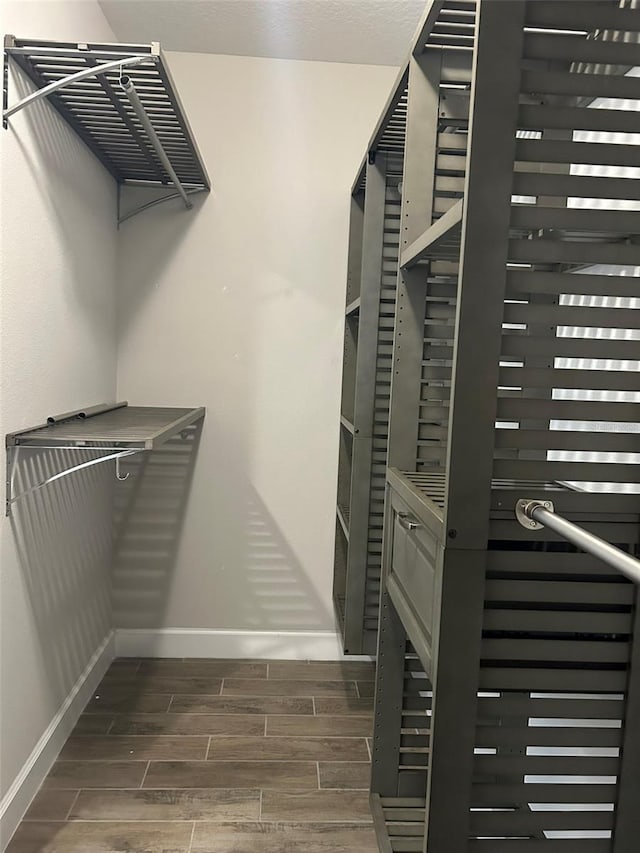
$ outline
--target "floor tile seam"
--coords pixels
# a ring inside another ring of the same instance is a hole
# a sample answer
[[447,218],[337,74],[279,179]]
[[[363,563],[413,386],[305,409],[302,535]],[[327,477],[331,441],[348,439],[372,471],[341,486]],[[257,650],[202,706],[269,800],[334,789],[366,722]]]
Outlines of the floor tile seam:
[[43,823],[63,825],[67,823],[72,825],[89,824],[145,824],[154,823],[187,825],[188,824],[245,824],[272,823],[277,824],[285,822],[298,824],[302,826],[315,823],[326,824],[347,824],[368,825],[373,820],[367,817],[353,819],[346,817],[329,818],[325,817],[315,817],[304,820],[295,817],[279,818],[240,818],[236,819],[203,817],[205,818],[176,818],[172,819],[156,818],[120,818],[98,819],[75,819],[68,821],[50,819],[46,820],[40,819],[35,820],[29,819],[21,822],[25,824],[38,824]]
[[144,788],[143,787],[151,765],[151,760],[147,760],[147,765],[143,774],[142,779],[140,783],[140,789]]
[[[227,699],[232,698],[245,699],[262,699],[266,698],[273,699],[286,699],[290,698],[297,699],[313,700],[314,698],[327,699],[342,699],[346,701],[356,699],[368,699],[372,697],[364,697],[357,695],[355,691],[346,695],[343,693],[324,693],[316,697],[314,694],[296,694],[284,693],[280,694],[272,693],[246,693],[222,692],[218,694],[204,694],[213,697],[221,696]],[[197,696],[203,694],[193,693],[182,693],[181,696]]]
[[[346,817],[340,818],[318,817],[311,818],[304,820],[294,817],[267,817],[259,821],[253,821],[257,823],[269,824],[294,823],[302,827],[306,825],[313,824],[340,825],[346,828],[355,827],[373,826],[373,822],[371,818],[364,817],[360,818],[352,818]],[[252,821],[239,821],[237,822],[248,823]]]
[[115,737],[128,738],[165,737],[163,738],[180,737],[189,737],[196,738],[207,737],[204,735],[195,734],[197,735],[165,734],[123,734],[109,735],[101,733],[79,733],[73,734],[73,731],[68,739],[76,738],[80,739],[85,738],[95,738],[93,739],[104,738],[114,739]]
[[[301,759],[296,758],[290,759],[261,758],[247,759],[243,758],[237,759],[188,758],[184,759],[163,758],[125,759],[73,759],[61,758],[57,760],[56,764],[66,764],[79,763],[88,765],[99,764],[145,764],[161,762],[186,763],[198,763],[204,765],[216,760],[220,762],[257,762],[271,761],[276,762],[283,761],[291,763],[312,763],[318,761],[322,763],[343,764],[361,764],[370,763],[370,759],[341,759],[330,757],[325,758]],[[75,785],[68,788],[60,788],[56,790],[77,790]]]
[[[161,763],[196,764],[207,765],[215,762],[228,764],[247,763],[282,763],[305,764],[313,764],[319,761],[320,763],[343,764],[368,764],[370,760],[346,759],[335,759],[329,757],[325,759],[312,758],[294,759],[258,758],[249,759],[245,758],[233,758],[183,759],[166,759],[158,758],[146,760],[151,764]],[[141,765],[144,761],[138,761]]]
[[[121,791],[134,791],[138,792],[142,789],[138,786],[137,787],[125,786],[113,786],[103,785],[105,786],[87,787],[79,789],[82,791],[102,791],[106,792]],[[77,790],[75,786],[67,788],[47,787],[41,788],[41,792],[49,792],[56,791],[54,792]],[[166,790],[173,790],[175,789],[167,787]]]
[[[141,791],[148,792],[155,792],[167,790],[166,786],[146,785]],[[280,794],[289,792],[289,788],[285,787],[265,787],[264,790]],[[192,792],[196,790],[202,790],[202,786],[190,786],[186,785],[179,788],[174,788],[171,790],[185,791]],[[308,793],[318,790],[314,788],[298,788],[295,790],[302,790]],[[335,789],[339,791],[363,791],[368,789]],[[227,790],[223,787],[210,789],[213,790]],[[253,790],[255,786],[253,785],[245,790]]]
[[[272,675],[268,678],[263,678],[232,676],[226,675],[211,679],[213,680],[248,681],[257,681],[267,683],[277,684],[283,682],[302,684],[314,683],[319,684],[325,684],[327,683],[345,686],[356,684],[358,681],[369,684],[375,682],[364,679],[329,677],[331,678],[313,677],[306,678],[300,677],[275,677]],[[199,680],[197,676],[171,676],[180,680]],[[163,677],[169,678],[168,675]]]
[[192,822],[192,826],[190,838],[187,850],[187,853],[191,853],[193,845],[194,838],[196,826],[196,822],[194,819]]
[[[259,818],[246,816],[236,817],[220,816],[222,817],[207,816],[198,818],[188,817],[165,818],[159,817],[128,817],[94,818],[90,817],[74,818],[67,821],[40,819],[25,819],[22,823],[50,823],[73,824],[96,824],[129,823],[143,824],[154,823],[177,823],[181,824],[196,823],[208,823],[215,824],[259,822]],[[350,818],[343,818],[349,822]]]
[[[216,758],[215,745],[209,758],[205,759],[185,759],[185,761],[201,761],[205,764],[217,761],[220,762],[227,762],[231,761],[244,762],[252,761],[259,762],[276,762],[281,761],[289,763],[291,762],[295,763],[316,762],[337,764],[335,763],[348,764],[366,764],[370,763],[369,757],[355,758],[335,758],[331,756],[324,757],[296,758],[249,758]],[[178,761],[181,759],[149,759],[152,761]]]
[[343,794],[346,793],[359,793],[357,792],[369,793],[370,791],[369,787],[361,788],[339,788],[323,786],[319,790],[324,792],[339,793]]
[[65,817],[65,821],[69,821],[72,813],[82,792],[83,788],[79,788],[67,812]]
[[[105,785],[92,788],[82,787],[78,789],[76,786],[65,788],[48,788],[42,789],[39,793],[56,791],[54,792],[72,791],[76,792],[76,800],[81,793],[102,792],[106,792],[141,793],[140,787],[131,785],[119,786],[113,786]],[[195,787],[190,790],[197,790],[235,795],[240,794],[246,795],[250,793],[257,795],[260,790],[260,786],[256,785],[250,788],[229,786],[224,788],[217,788],[204,785]],[[179,792],[183,789],[177,786],[166,785],[160,788],[154,790],[164,790],[168,792]],[[76,804],[73,802],[72,807]]]
[[[215,716],[247,716],[256,717],[263,716],[263,713],[238,713],[226,711],[222,712],[217,712],[213,709],[209,711],[199,711],[195,712],[182,710],[176,711],[171,711],[172,714],[184,714],[188,716],[202,716],[206,715]],[[271,712],[267,715],[279,717],[282,716],[309,717],[314,716],[313,712],[309,713],[295,713],[289,712],[277,713]],[[159,714],[164,715],[165,712],[139,712],[134,711],[130,712],[116,712],[122,715],[139,714]],[[333,716],[329,714],[320,714],[317,716]],[[345,716],[365,716],[363,715],[342,715]],[[244,698],[258,698],[256,697],[241,697]],[[90,716],[97,716],[97,714],[90,714]],[[300,697],[303,698],[313,698],[311,697]],[[280,697],[270,697],[273,698],[282,698]]]
[[[194,716],[235,717],[245,717],[256,718],[267,715],[262,712],[254,713],[218,712],[213,711],[200,711],[192,712],[184,711],[170,712],[175,715]],[[165,717],[167,712],[147,711],[120,711],[114,712],[113,716],[118,717]],[[307,717],[312,716],[312,714],[305,714],[285,713],[281,714],[273,713],[267,714],[276,717],[284,716]],[[368,715],[333,715],[331,716],[362,717]],[[84,716],[101,716],[97,713],[95,714],[87,714]]]
[[[342,740],[367,740],[368,735],[347,735],[325,734],[306,734],[302,735],[276,734],[264,734],[265,739],[274,739],[278,738],[285,739],[291,739],[302,738],[308,740],[319,740],[323,739]],[[235,735],[215,734],[211,737],[230,737],[260,737],[257,735]]]
[[[368,761],[355,761],[352,759],[346,759],[340,762],[338,759],[306,758],[186,758],[182,759],[176,758],[147,758],[149,764],[200,764],[204,765],[216,763],[221,764],[263,764],[267,763],[276,764],[315,764],[317,760],[322,763],[341,764],[368,764]],[[139,761],[138,764],[143,764],[143,761]]]
[[129,759],[118,758],[98,759],[72,759],[60,757],[56,760],[55,764],[66,763],[97,763],[97,762],[110,764],[129,763],[134,763],[141,764],[152,759],[131,758]]

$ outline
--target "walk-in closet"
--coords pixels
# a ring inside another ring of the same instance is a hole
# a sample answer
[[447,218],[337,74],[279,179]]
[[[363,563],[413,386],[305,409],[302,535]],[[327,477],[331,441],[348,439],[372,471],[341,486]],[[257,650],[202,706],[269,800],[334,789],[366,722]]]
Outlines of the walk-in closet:
[[0,529],[0,852],[19,853],[637,853],[640,823],[640,1],[619,0],[5,0],[1,144],[0,425],[5,445],[4,512]]

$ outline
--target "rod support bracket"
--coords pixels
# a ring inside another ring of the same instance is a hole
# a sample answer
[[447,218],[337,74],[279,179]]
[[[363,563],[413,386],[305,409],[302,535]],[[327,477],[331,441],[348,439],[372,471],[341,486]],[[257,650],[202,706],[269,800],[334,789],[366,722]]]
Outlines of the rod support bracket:
[[521,526],[528,530],[538,530],[543,529],[544,525],[536,521],[532,515],[535,509],[542,508],[551,512],[555,511],[554,506],[552,501],[544,501],[536,499],[530,499],[525,498],[517,500],[515,508],[515,515],[517,520]]

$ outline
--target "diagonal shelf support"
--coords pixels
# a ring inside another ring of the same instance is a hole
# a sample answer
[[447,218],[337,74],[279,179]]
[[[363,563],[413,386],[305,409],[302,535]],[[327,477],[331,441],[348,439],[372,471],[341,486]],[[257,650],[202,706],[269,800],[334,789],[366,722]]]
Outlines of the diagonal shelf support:
[[401,253],[400,264],[401,268],[408,269],[421,262],[426,260],[446,243],[459,239],[463,213],[463,199],[462,198]]

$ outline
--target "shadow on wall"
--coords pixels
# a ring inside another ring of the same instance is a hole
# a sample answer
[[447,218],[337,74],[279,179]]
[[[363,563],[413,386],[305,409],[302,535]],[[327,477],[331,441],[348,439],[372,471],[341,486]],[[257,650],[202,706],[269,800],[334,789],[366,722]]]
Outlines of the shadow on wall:
[[[110,570],[112,544],[110,518],[113,489],[113,465],[103,465],[81,470],[29,494],[12,504],[11,522],[24,580],[29,594],[44,669],[52,687],[51,694],[60,703],[67,695],[94,652],[111,629]],[[14,470],[14,495],[24,491],[62,470],[96,456],[89,451],[49,450],[31,450],[21,449]]]
[[115,494],[113,567],[113,592],[114,624],[119,627],[148,628],[162,624],[169,592],[172,585],[177,556],[202,430],[202,421],[186,429],[152,452],[141,453],[121,460],[121,476],[128,475],[126,480],[117,483]]
[[[241,473],[223,498],[224,507],[199,507],[209,518],[209,526],[224,532],[224,541],[216,548],[216,537],[211,538],[211,553],[197,553],[201,571],[215,573],[218,588],[214,600],[208,602],[199,597],[192,604],[213,614],[217,626],[260,631],[309,631],[326,630],[333,617],[327,612],[298,559],[252,484]],[[132,475],[116,487],[113,593],[115,626],[125,628],[165,628],[166,605],[173,585],[181,579],[176,576],[178,550],[200,442],[199,426],[191,429],[186,441],[175,440],[152,452],[123,460],[121,470]],[[228,463],[234,445],[215,436],[215,424],[209,423],[209,447],[224,448]],[[209,477],[212,470],[226,482],[232,474],[200,459],[198,477]],[[229,625],[224,613],[234,613],[235,624]],[[214,516],[224,512],[223,519]]]
[[[93,229],[100,233],[105,254],[115,251],[116,227],[116,186],[109,174],[80,139],[61,118],[53,114],[51,105],[41,101],[30,105],[9,122],[8,132],[20,152],[20,159],[30,171],[42,205],[41,217],[54,224],[62,246],[69,250],[64,253],[65,261],[73,270],[73,274],[65,276],[64,287],[73,289],[73,299],[92,319],[98,311],[101,325],[95,332],[101,336],[104,325],[104,310],[109,305],[109,315],[113,317],[112,281],[104,280],[109,268],[101,269],[101,257],[96,257],[96,241],[85,239],[87,232]],[[34,91],[33,85],[11,61],[10,101],[19,100]],[[26,138],[14,128],[22,116],[30,127]],[[105,229],[105,220],[113,223],[113,228]],[[95,176],[90,172],[92,160],[95,165]],[[110,323],[107,329],[111,335],[113,328]]]
[[[289,631],[302,632],[325,631],[334,626],[333,616],[309,579],[306,569],[273,513],[247,473],[250,435],[243,430],[230,430],[226,423],[227,413],[210,409],[208,413],[206,452],[208,470],[215,471],[217,488],[213,491],[199,493],[211,495],[212,506],[204,508],[194,523],[202,532],[208,519],[212,553],[196,555],[203,563],[199,572],[213,573],[221,589],[212,603],[208,623],[217,627],[255,631]],[[300,492],[297,502],[304,507],[306,499],[305,492]]]
[[324,607],[314,588],[309,582],[304,569],[259,495],[253,486],[248,485],[244,518],[246,555],[239,569],[244,568],[246,593],[244,608],[245,612],[244,624],[258,630],[311,631],[326,630],[333,617]]

